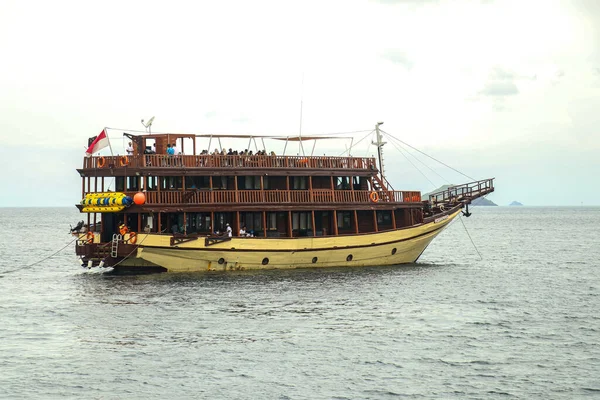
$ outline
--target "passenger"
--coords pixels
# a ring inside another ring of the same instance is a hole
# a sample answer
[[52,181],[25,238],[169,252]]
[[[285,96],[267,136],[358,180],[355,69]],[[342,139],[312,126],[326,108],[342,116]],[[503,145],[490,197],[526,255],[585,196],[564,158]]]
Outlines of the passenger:
[[242,237],[252,237],[252,234],[248,232],[247,232],[245,224],[240,230],[239,232],[239,236]]
[[[177,148],[176,145],[176,143],[174,142],[171,147],[173,154],[173,156],[177,156],[181,154],[180,153]],[[173,165],[178,165],[179,163],[179,162],[175,157],[173,160]]]
[[228,223],[226,225],[226,236],[231,237],[232,237],[232,229]]
[[132,142],[129,142],[127,147],[126,150],[127,155],[131,156],[132,154],[133,156],[134,150],[134,149],[132,145]]

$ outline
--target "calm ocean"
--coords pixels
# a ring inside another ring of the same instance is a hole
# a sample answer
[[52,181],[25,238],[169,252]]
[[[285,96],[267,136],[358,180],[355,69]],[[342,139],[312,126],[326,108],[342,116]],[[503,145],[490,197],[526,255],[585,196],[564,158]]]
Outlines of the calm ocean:
[[456,221],[431,244],[416,265],[377,268],[309,270],[114,277],[79,267],[72,245],[37,265],[27,266],[56,252],[72,240],[67,231],[81,218],[74,207],[47,209],[0,209],[0,399],[380,399],[395,398],[418,399],[561,399],[600,398],[600,208],[475,207],[471,218],[462,218],[483,259],[478,256],[460,220]]

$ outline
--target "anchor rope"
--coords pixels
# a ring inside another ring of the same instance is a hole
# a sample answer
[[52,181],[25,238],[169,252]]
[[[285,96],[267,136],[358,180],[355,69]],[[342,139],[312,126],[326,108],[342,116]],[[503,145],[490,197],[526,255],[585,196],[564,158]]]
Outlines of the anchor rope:
[[477,247],[474,242],[470,234],[469,233],[467,228],[462,218],[462,215],[459,215],[459,218],[472,244],[480,258],[480,260],[483,260],[483,258]]
[[52,257],[60,252],[66,248],[75,241],[79,239],[79,237],[76,237],[68,243],[63,247],[54,253],[42,259],[24,267],[24,268],[28,268],[38,264]]
[[35,262],[31,264],[24,266],[25,267],[15,268],[16,269],[1,272],[1,274],[7,274],[15,272],[21,270],[29,268],[35,265],[39,264],[44,261],[51,258],[65,249],[75,241],[79,239],[79,237],[76,237],[68,243],[63,247],[54,253]]

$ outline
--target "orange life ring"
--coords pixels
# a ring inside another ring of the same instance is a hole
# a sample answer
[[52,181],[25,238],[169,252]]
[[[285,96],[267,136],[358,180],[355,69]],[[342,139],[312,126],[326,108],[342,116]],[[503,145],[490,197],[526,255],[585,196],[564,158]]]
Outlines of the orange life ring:
[[90,244],[92,244],[94,239],[94,233],[90,231],[88,231],[86,235],[86,238],[85,243]]
[[127,166],[129,164],[129,160],[128,157],[124,156],[121,156],[119,160],[120,162],[120,166]]
[[99,168],[103,168],[106,162],[105,158],[106,157],[102,156],[97,159],[97,167]]
[[379,200],[379,196],[377,192],[373,191],[372,191],[369,196],[369,197],[372,202],[377,203]]
[[135,244],[137,241],[137,233],[135,232],[130,232],[129,237],[129,243],[131,244]]

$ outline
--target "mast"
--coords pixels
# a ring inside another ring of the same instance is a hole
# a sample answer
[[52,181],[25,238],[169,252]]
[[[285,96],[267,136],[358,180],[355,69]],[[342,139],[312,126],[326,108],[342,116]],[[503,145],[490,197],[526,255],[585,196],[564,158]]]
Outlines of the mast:
[[382,137],[381,133],[379,129],[379,126],[383,124],[383,122],[378,122],[375,126],[376,133],[376,137],[377,141],[376,142],[372,142],[373,145],[377,146],[379,166],[379,169],[381,177],[385,179],[383,159],[383,146],[387,143],[382,141]]

